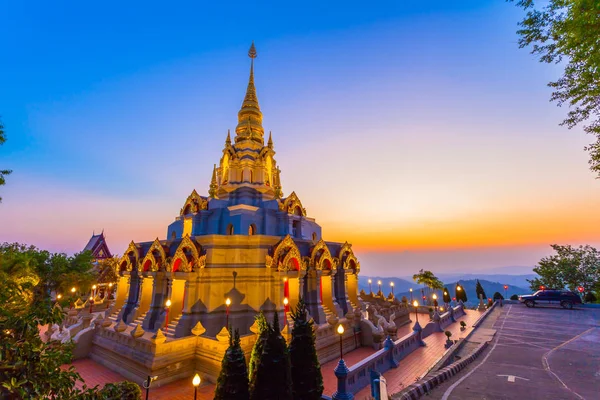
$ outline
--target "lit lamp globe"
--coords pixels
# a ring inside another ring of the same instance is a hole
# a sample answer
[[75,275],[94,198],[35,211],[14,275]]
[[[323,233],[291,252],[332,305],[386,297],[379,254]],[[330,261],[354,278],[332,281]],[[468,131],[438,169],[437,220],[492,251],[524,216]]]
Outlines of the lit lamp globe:
[[342,324],[340,324],[337,329],[337,333],[341,335],[344,333],[344,328]]
[[432,297],[434,300],[437,300],[437,295],[434,293]]
[[419,304],[417,300],[414,300],[413,305],[415,308],[419,306]]
[[172,303],[170,299],[169,299],[165,302],[165,306],[168,308],[170,307]]
[[109,288],[112,288],[113,284],[114,283],[109,283],[108,287],[109,285]]
[[193,384],[193,386],[197,387],[199,386],[201,382],[201,378],[200,378],[199,374],[195,374],[195,375],[192,382]]
[[289,303],[289,301],[287,297],[286,296],[283,300],[283,302],[284,306],[288,307],[287,306]]
[[59,293],[57,296],[57,299],[61,299],[62,297],[61,293],[60,295]]
[[76,289],[77,288],[73,287],[71,289],[71,293],[75,293]]
[[93,285],[92,288],[94,290],[96,290],[97,286],[98,285]]
[[225,303],[228,308],[231,304],[231,299],[229,298],[227,298],[225,302]]

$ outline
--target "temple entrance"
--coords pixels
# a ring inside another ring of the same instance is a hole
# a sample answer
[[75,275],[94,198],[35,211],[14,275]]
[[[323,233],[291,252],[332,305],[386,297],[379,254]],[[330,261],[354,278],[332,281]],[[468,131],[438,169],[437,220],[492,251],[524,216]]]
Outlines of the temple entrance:
[[337,316],[337,310],[334,304],[333,299],[333,281],[334,277],[331,271],[323,271],[323,275],[321,277],[321,299],[323,307],[327,309],[325,313],[330,313]]
[[129,276],[122,276],[118,277],[115,298],[115,303],[113,307],[113,311],[118,311],[122,308],[126,301],[128,296],[129,290]]
[[184,303],[185,291],[185,279],[172,279],[170,297],[171,302],[171,306],[169,312],[168,319],[166,323],[167,325],[172,322],[178,320],[182,312]]

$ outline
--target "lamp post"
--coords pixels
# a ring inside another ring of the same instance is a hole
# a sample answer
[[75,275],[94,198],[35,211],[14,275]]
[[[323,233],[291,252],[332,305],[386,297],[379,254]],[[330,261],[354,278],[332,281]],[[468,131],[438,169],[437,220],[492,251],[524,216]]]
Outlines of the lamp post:
[[284,297],[283,301],[284,307],[284,327],[287,323],[287,314],[289,301],[287,297]]
[[199,384],[200,386],[201,380],[200,375],[196,373],[194,377],[192,382],[194,387],[194,400],[197,400],[197,391]]
[[394,287],[395,285],[393,281],[391,283],[390,281],[391,288],[392,298],[395,298],[394,293]]
[[413,303],[412,303],[415,308],[415,312],[416,322],[418,325],[418,308],[419,304],[417,300],[414,300]]
[[165,334],[168,330],[169,320],[169,310],[172,303],[170,299],[167,299],[165,303],[166,318],[165,323]]
[[231,299],[229,298],[227,298],[225,302],[226,306],[226,327],[229,331],[229,308],[231,304]]
[[72,309],[74,304],[74,302],[73,298],[75,294],[76,289],[77,288],[73,287],[71,289],[71,299],[69,309]]
[[92,287],[92,297],[95,297],[96,295],[97,284],[96,286],[95,283]]
[[413,289],[411,288],[409,289],[410,295],[410,300],[412,304],[413,301]]
[[445,289],[444,292],[444,302],[448,308],[448,303],[450,302],[446,303],[445,299],[448,298],[449,298],[448,292]]
[[383,293],[381,291],[381,284],[382,284],[381,280],[378,280],[377,284],[378,282],[379,292],[379,293]]
[[372,280],[370,279],[368,279],[369,289],[370,294],[372,294],[372,286],[371,288]]
[[463,295],[459,293],[462,291],[462,287],[461,286],[457,284],[456,290],[457,292],[457,301],[461,300],[462,296]]
[[505,294],[505,298],[506,300],[507,296],[508,285],[504,285]]
[[432,295],[434,307],[436,312],[438,311],[438,309],[437,294],[435,293]]
[[339,334],[340,340],[340,359],[343,359],[343,338],[344,328],[342,324],[340,324],[337,329],[337,333]]
[[91,314],[93,312],[93,308],[94,302],[93,297],[90,296],[89,300],[90,306],[89,313]]

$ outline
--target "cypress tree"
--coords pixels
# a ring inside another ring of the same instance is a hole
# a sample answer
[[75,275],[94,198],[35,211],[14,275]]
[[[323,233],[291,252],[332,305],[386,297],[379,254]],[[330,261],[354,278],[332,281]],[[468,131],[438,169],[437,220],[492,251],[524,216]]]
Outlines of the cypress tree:
[[216,387],[214,400],[249,400],[249,390],[248,375],[243,351],[240,344],[239,332],[236,328],[233,340],[230,330],[230,343],[222,361],[222,366]]
[[286,342],[281,333],[279,325],[278,313],[276,312],[274,318],[273,325],[268,325],[268,336],[263,348],[262,354],[257,363],[250,389],[250,400],[292,400],[292,386],[290,358]]
[[[465,290],[463,286],[458,283],[457,282],[455,292],[455,296],[457,300],[458,301],[462,300],[463,302],[467,302],[467,295]],[[458,289],[460,286],[460,290]]]
[[307,308],[302,298],[291,315],[294,322],[294,326],[292,330],[292,339],[290,346],[291,373],[293,385],[293,400],[320,400],[324,388],[321,370],[317,355],[315,343],[315,336],[313,330],[313,320],[307,320],[308,317]]
[[251,355],[249,363],[249,373],[250,381],[254,383],[254,376],[256,373],[256,368],[259,364],[260,358],[262,355],[263,349],[267,339],[269,330],[269,325],[262,311],[255,317],[259,329],[257,341],[255,343]]
[[450,303],[451,301],[450,293],[448,289],[446,288],[444,288],[443,291],[443,299],[444,303]]
[[480,295],[482,296],[484,300],[487,298],[484,290],[482,286],[479,281],[478,279],[476,282],[476,293],[479,300]]

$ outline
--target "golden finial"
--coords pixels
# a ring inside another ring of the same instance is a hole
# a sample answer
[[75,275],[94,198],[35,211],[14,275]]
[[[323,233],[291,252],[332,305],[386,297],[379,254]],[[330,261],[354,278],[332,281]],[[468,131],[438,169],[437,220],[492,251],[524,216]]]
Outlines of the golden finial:
[[231,145],[230,131],[228,128],[228,131],[226,141],[226,145]]
[[209,188],[209,197],[214,198],[216,198],[217,187],[216,172],[216,164],[214,164],[213,169],[213,171],[211,181]]
[[269,132],[268,147],[272,149],[273,147],[272,135],[271,131]]
[[253,70],[254,60],[257,54],[253,41],[248,54],[251,59],[251,66],[249,80],[246,93],[240,110],[238,113],[238,124],[236,128],[236,136],[235,141],[246,140],[251,139],[259,142],[263,144],[263,140],[264,130],[262,126],[262,115],[258,101],[254,80],[254,74]]
[[248,56],[253,59],[256,58],[257,54],[255,46],[253,40],[252,43],[248,53]]

